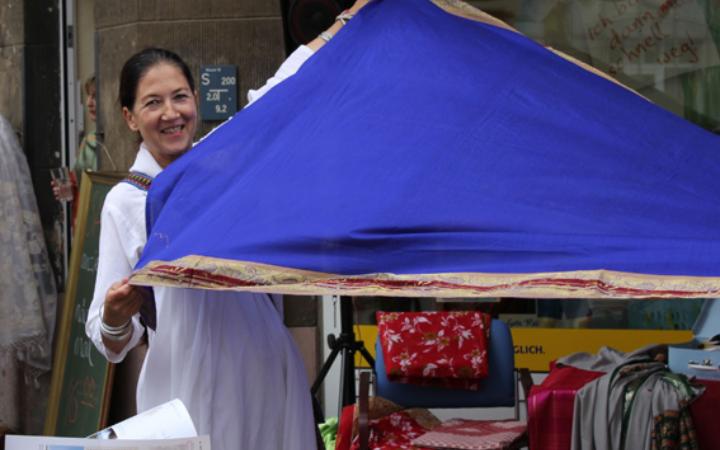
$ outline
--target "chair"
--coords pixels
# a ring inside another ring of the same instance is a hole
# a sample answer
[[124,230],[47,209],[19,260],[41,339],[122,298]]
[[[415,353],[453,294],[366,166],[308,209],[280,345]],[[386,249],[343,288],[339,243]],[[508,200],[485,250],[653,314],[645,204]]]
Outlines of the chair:
[[[517,381],[514,363],[514,351],[511,333],[507,325],[501,320],[492,320],[488,353],[488,376],[482,380],[480,389],[476,391],[422,386],[391,382],[387,377],[379,338],[376,347],[375,381],[376,395],[406,407],[443,408],[463,408],[516,407],[516,420],[519,415],[517,397]],[[359,414],[358,418],[360,446],[361,450],[368,449],[369,432],[367,415],[368,399],[369,373],[364,372],[360,379]],[[520,369],[518,373],[526,397],[533,382],[528,369]],[[516,449],[527,445],[527,434],[526,432],[507,449]]]

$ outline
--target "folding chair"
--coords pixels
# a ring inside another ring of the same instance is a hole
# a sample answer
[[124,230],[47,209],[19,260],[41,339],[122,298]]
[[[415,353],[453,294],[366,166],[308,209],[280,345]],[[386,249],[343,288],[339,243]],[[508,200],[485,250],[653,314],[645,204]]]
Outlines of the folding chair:
[[[378,339],[376,351],[375,380],[375,391],[377,395],[405,407],[444,408],[470,408],[515,407],[515,418],[519,418],[517,379],[514,362],[514,351],[511,333],[507,325],[503,321],[492,319],[488,352],[488,376],[482,380],[479,390],[453,389],[398,383],[389,380],[386,373],[383,353]],[[361,373],[359,404],[359,428],[360,450],[368,449],[369,430],[367,417],[369,373]],[[518,373],[526,397],[533,382],[528,369],[519,369]],[[506,449],[517,449],[527,446],[527,431]]]

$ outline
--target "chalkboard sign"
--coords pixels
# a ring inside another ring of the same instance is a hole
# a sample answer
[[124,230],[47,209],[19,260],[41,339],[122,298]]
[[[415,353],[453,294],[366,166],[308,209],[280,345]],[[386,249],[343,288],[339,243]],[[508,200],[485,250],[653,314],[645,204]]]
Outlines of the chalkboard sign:
[[106,426],[112,381],[113,367],[96,349],[85,333],[85,323],[93,295],[97,268],[101,210],[107,193],[126,174],[108,173],[83,173],[79,199],[66,293],[55,348],[52,381],[44,433],[49,435],[81,437],[86,436]]
[[202,65],[200,71],[200,109],[201,115],[204,121],[213,121],[226,120],[237,112],[237,68],[233,65]]

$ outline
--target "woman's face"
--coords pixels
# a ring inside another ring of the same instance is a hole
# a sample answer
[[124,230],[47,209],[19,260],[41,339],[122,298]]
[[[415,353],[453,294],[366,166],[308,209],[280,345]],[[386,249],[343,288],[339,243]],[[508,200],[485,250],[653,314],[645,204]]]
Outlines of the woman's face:
[[123,112],[127,125],[131,130],[139,132],[146,146],[160,165],[165,167],[180,156],[191,147],[197,124],[197,111],[196,98],[181,70],[172,64],[162,62],[153,66],[143,75],[138,84],[135,102],[131,111],[123,107]]
[[86,101],[86,105],[88,114],[90,119],[94,122],[96,121],[96,88],[94,84],[93,84],[88,87]]

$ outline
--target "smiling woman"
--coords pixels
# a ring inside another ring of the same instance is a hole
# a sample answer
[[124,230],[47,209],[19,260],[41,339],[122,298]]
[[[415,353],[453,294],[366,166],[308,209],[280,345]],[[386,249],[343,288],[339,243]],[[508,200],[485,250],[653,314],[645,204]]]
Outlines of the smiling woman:
[[[157,288],[153,302],[146,299],[143,289],[129,285],[127,279],[138,260],[147,240],[145,213],[147,191],[153,179],[191,147],[198,122],[196,95],[191,72],[179,56],[167,50],[154,48],[145,50],[131,57],[122,69],[120,80],[120,101],[127,127],[140,135],[142,142],[128,178],[114,187],[107,195],[102,211],[97,276],[92,303],[87,315],[86,332],[100,352],[111,362],[119,362],[147,333],[149,348],[138,382],[137,405],[139,413],[176,398],[185,404],[199,433],[211,435],[213,449],[240,448],[302,450],[314,447],[315,440],[309,387],[302,362],[272,298],[265,294],[233,293],[212,293],[187,289]],[[154,313],[142,315],[144,322],[139,318],[142,305],[156,306]]]
[[[191,147],[197,124],[197,103],[192,74],[170,56],[148,68],[145,73],[138,73],[138,65],[126,65],[121,76],[121,85],[127,87],[137,84],[137,90],[127,89],[121,93],[121,100],[123,115],[129,128],[140,133],[147,148],[154,158],[163,168]],[[158,58],[164,54],[161,49],[152,49],[146,52],[148,56]]]

